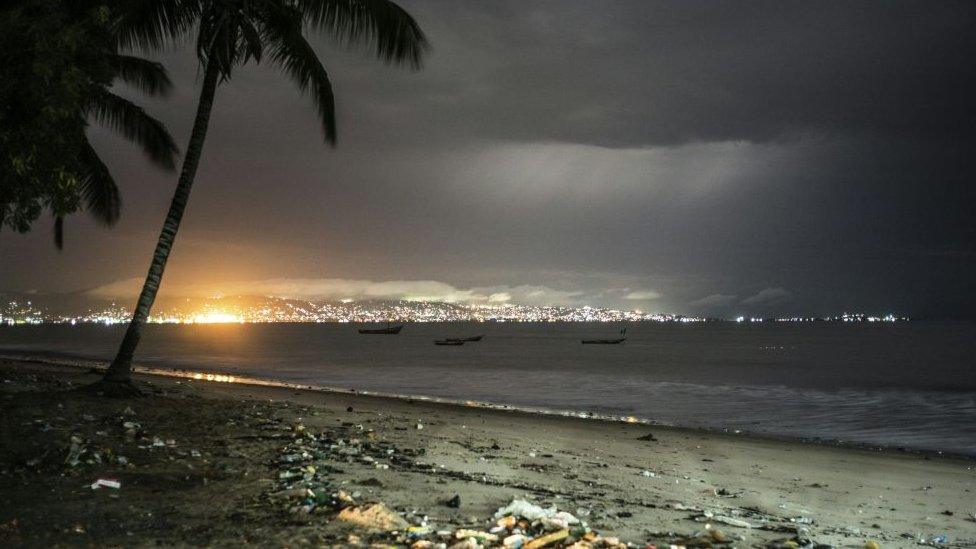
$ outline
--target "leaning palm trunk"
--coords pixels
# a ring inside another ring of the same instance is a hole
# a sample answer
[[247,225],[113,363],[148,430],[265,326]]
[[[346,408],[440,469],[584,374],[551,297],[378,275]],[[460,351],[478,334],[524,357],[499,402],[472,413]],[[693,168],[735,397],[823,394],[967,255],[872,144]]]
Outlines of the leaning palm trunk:
[[116,356],[110,365],[103,379],[103,384],[118,393],[136,392],[131,382],[131,368],[133,356],[157,294],[168,258],[172,249],[189,197],[205,140],[220,70],[213,64],[207,63],[196,116],[177,186],[154,252],[153,259],[131,320]]

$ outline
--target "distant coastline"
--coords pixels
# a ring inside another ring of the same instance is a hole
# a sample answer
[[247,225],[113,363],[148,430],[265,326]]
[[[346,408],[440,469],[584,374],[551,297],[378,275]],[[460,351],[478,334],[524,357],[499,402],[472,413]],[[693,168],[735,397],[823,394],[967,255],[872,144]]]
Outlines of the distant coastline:
[[[724,322],[751,323],[780,322],[901,322],[912,320],[908,316],[887,312],[882,313],[842,312],[828,315],[750,316],[741,315],[729,318],[646,311],[639,309],[625,310],[606,307],[548,305],[541,306],[510,303],[494,304],[478,304],[415,300],[321,301],[291,299],[269,296],[238,296],[230,297],[163,299],[149,319],[150,323],[173,324],[246,323],[360,323],[393,322],[671,322],[681,323]],[[127,322],[131,317],[131,310],[115,301],[90,299],[84,297],[14,295],[0,293],[0,325],[27,324],[68,324],[89,323],[110,325]]]

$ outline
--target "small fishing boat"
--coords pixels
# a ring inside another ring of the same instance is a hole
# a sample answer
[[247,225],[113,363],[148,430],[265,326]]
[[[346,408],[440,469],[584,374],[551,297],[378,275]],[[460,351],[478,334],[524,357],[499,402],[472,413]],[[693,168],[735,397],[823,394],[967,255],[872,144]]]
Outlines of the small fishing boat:
[[619,332],[621,337],[617,338],[607,338],[585,339],[580,342],[583,344],[618,344],[623,343],[626,339],[626,327]]
[[590,339],[581,341],[582,344],[620,344],[626,340],[625,336],[621,338],[603,339]]
[[464,340],[454,339],[447,339],[443,340],[435,340],[433,344],[440,346],[460,346],[464,344]]
[[388,322],[387,327],[383,328],[370,329],[362,328],[357,331],[361,334],[365,334],[378,335],[382,334],[389,335],[395,335],[399,333],[403,327],[403,324],[396,325],[394,326],[389,323]]
[[484,336],[482,335],[477,335],[475,336],[464,337],[458,338],[446,338],[445,341],[450,341],[471,342],[476,342],[481,341]]

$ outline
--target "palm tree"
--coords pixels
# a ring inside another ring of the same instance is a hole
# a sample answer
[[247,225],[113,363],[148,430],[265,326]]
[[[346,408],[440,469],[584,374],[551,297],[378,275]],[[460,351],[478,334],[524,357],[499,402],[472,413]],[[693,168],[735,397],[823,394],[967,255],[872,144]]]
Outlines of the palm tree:
[[329,75],[302,33],[306,27],[327,32],[343,43],[372,45],[377,58],[390,64],[408,64],[417,70],[429,46],[421,29],[410,15],[390,0],[133,0],[121,20],[121,37],[127,45],[154,49],[196,28],[196,52],[203,76],[197,111],[178,183],[159,237],[146,279],[124,338],[100,385],[109,394],[129,395],[137,392],[131,381],[131,362],[156,295],[185,210],[201,155],[217,86],[229,80],[235,67],[251,61],[258,63],[266,59],[283,70],[303,93],[309,90],[316,104],[326,142],[334,147],[336,141],[335,102]]
[[[80,117],[91,118],[120,133],[129,140],[136,142],[153,163],[169,171],[174,171],[178,147],[161,122],[147,114],[143,109],[132,102],[111,92],[103,85],[93,83],[89,92],[89,99],[86,112],[78,113]],[[90,143],[83,130],[87,124],[84,120],[76,126],[80,130],[76,138],[79,145],[78,160],[81,170],[78,189],[86,209],[97,222],[109,226],[113,225],[119,218],[121,200],[115,180]],[[113,53],[107,60],[114,80],[118,79],[149,95],[166,95],[172,86],[163,65],[138,57]],[[55,244],[58,249],[63,248],[64,216],[71,211],[64,207],[59,207],[59,202],[72,197],[52,196],[51,201],[55,216],[54,235]]]
[[173,87],[162,65],[135,56],[119,54],[121,43],[111,16],[126,0],[15,0],[0,7],[0,166],[0,227],[6,225],[18,232],[27,232],[43,208],[49,209],[55,218],[55,246],[63,248],[64,217],[81,209],[87,210],[100,224],[113,225],[119,217],[120,201],[118,186],[85,135],[89,122],[99,122],[138,144],[153,163],[167,170],[174,170],[178,148],[162,124],[136,105],[109,90],[119,80],[149,95],[164,95]]

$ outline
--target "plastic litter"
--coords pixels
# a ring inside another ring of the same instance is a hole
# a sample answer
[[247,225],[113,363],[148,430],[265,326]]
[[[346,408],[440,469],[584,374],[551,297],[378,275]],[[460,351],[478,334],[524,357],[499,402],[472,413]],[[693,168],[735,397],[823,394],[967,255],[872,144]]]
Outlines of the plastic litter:
[[388,531],[404,530],[410,526],[404,519],[389,509],[382,503],[370,504],[372,505],[347,507],[337,514],[337,519],[354,524],[368,530]]
[[566,538],[569,537],[570,533],[568,529],[563,529],[535,538],[524,545],[524,549],[537,549],[548,546]]
[[121,482],[115,479],[99,478],[90,485],[91,489],[97,490],[103,487],[108,488],[117,489],[121,489]]
[[480,543],[493,542],[498,540],[498,536],[491,533],[461,528],[457,530],[454,535],[458,540],[472,539],[480,544]]
[[499,508],[495,514],[495,518],[499,518],[509,515],[515,515],[533,521],[545,518],[551,518],[558,517],[566,521],[567,524],[580,524],[579,520],[571,514],[565,511],[559,512],[555,506],[548,508],[543,508],[533,504],[523,499],[513,499],[507,506]]
[[710,521],[722,523],[727,525],[732,526],[743,528],[754,528],[754,526],[748,522],[744,520],[732,517],[725,516],[721,515],[717,515],[710,517]]

